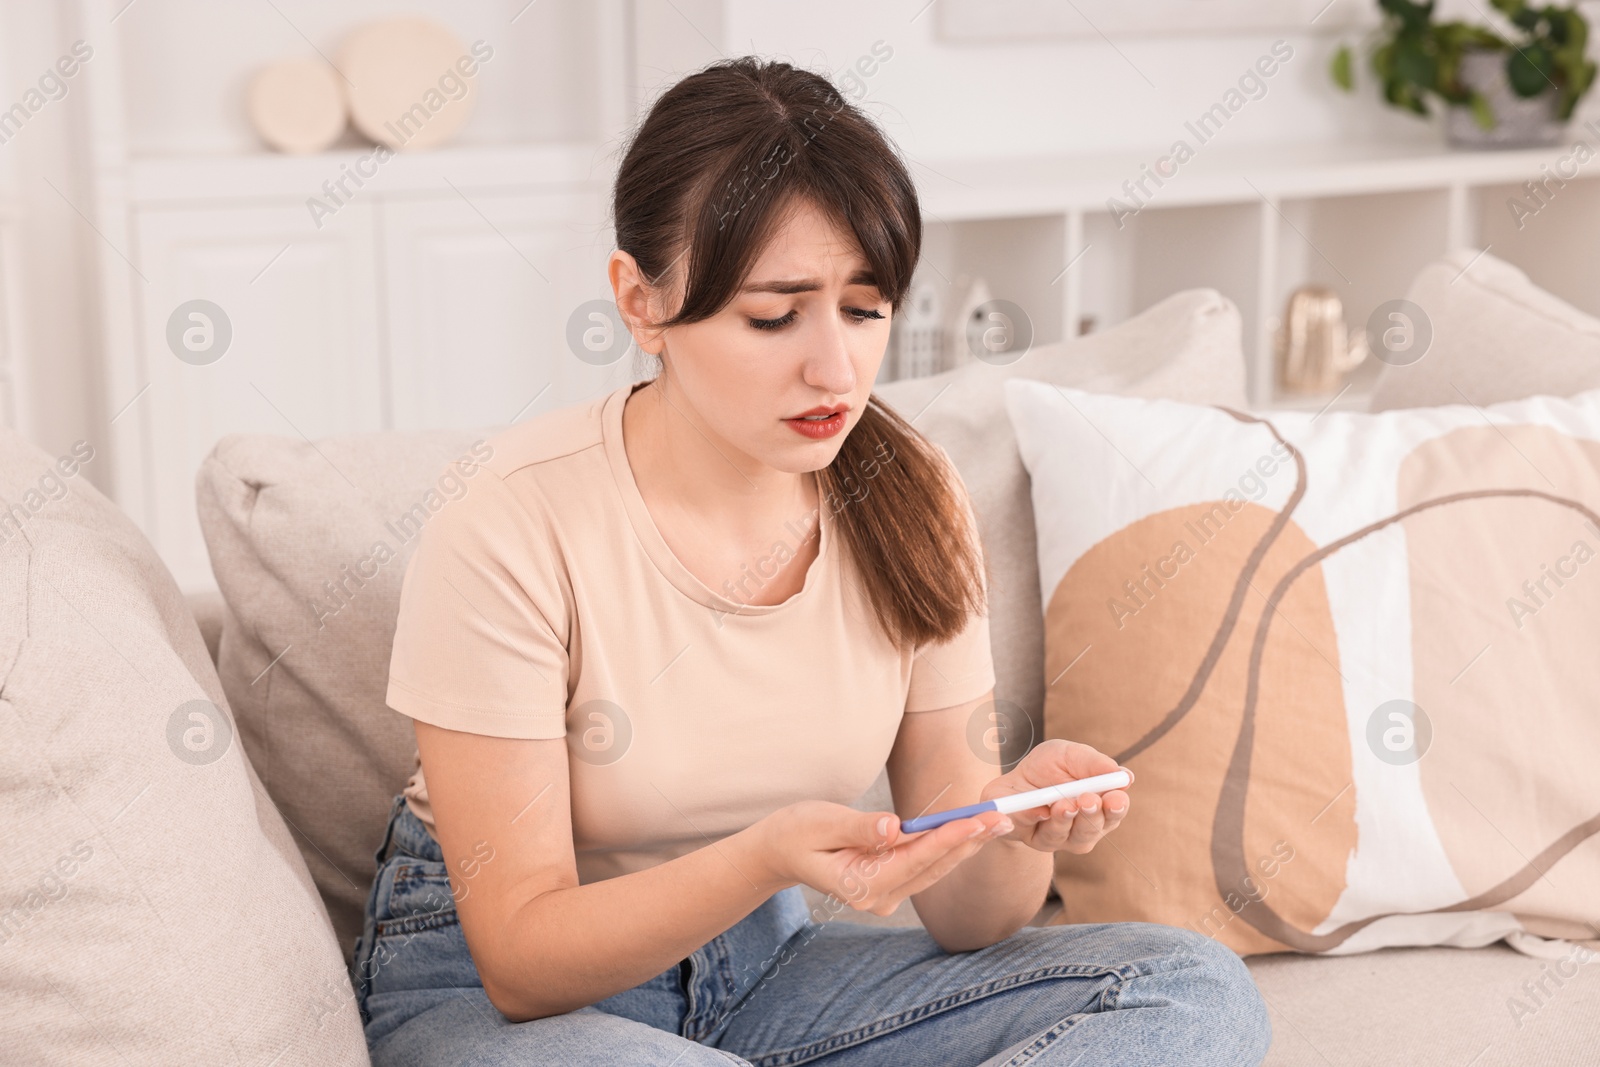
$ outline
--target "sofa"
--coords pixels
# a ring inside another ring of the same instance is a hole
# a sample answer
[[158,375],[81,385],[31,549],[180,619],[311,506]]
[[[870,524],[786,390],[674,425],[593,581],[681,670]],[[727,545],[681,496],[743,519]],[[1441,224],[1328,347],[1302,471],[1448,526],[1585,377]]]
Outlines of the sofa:
[[[0,1060],[33,1064],[159,1063],[360,1064],[368,1062],[348,970],[389,804],[415,766],[410,722],[382,703],[404,562],[426,517],[466,489],[460,462],[493,428],[351,435],[314,442],[267,435],[228,435],[196,472],[196,501],[219,592],[182,594],[136,526],[83,476],[97,456],[91,443],[54,457],[10,433],[0,437],[0,643],[0,798],[7,827],[0,899]],[[1011,717],[1003,758],[1009,765],[1041,737],[1039,595],[1025,477],[1006,429],[997,386],[1009,376],[1033,377],[1086,389],[1244,406],[1238,310],[1217,291],[1186,290],[1099,334],[880,388],[879,395],[951,454],[975,503],[988,562],[999,709]],[[1499,943],[1475,948],[1396,948],[1343,956],[1265,955],[1248,958],[1274,1023],[1269,1065],[1592,1063],[1600,1060],[1600,967],[1570,968]],[[844,910],[835,921],[915,925],[910,902],[887,918]],[[856,805],[889,808],[885,776]],[[1061,902],[1050,898],[1033,923],[1047,922]]]

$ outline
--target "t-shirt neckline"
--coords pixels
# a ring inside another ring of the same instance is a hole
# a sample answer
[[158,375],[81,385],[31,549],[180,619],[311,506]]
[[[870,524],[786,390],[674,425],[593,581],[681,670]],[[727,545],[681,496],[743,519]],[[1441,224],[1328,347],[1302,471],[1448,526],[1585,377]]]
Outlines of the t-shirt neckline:
[[627,398],[649,381],[642,381],[624,385],[613,391],[603,406],[601,424],[604,449],[614,482],[627,512],[636,538],[661,573],[675,588],[695,602],[722,613],[745,615],[769,614],[798,603],[824,581],[823,572],[832,567],[833,524],[827,508],[819,497],[818,504],[819,545],[817,556],[808,567],[802,587],[785,600],[776,604],[746,604],[709,588],[681,562],[665,541],[647,508],[628,461],[623,439],[622,414]]

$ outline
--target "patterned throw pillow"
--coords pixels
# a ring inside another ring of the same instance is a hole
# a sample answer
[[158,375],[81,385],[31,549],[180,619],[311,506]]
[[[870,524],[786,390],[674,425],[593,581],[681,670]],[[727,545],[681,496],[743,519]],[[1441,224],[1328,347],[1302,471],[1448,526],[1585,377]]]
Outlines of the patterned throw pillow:
[[1187,927],[1216,937],[1242,954],[1282,951],[1350,953],[1388,945],[1481,945],[1504,937],[1531,948],[1540,937],[1591,940],[1600,935],[1600,712],[1600,391],[1498,404],[1365,413],[1265,413],[1091,394],[1032,380],[1007,382],[1007,407],[1031,482],[1046,629],[1046,735],[1092,743],[1136,771],[1133,809],[1122,827],[1089,855],[1057,854],[1060,922],[1146,920]]

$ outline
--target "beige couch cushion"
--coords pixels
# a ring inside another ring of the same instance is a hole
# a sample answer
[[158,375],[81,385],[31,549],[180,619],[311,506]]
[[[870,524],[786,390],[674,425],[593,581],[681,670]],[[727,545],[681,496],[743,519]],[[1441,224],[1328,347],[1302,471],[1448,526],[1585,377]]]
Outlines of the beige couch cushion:
[[1567,947],[1554,959],[1529,958],[1501,944],[1482,948],[1393,948],[1343,957],[1309,957],[1281,954],[1250,957],[1247,963],[1269,1008],[1275,1039],[1263,1067],[1341,1067],[1411,1065],[1462,1067],[1522,1067],[1529,1064],[1594,1064],[1600,1047],[1600,953],[1583,962]]
[[1567,396],[1600,386],[1600,321],[1535,285],[1522,270],[1486,252],[1466,248],[1444,256],[1417,273],[1406,297],[1425,312],[1434,334],[1426,355],[1408,366],[1385,366],[1376,383],[1370,411],[1469,403],[1483,405],[1541,395]]
[[416,741],[410,721],[387,707],[384,698],[402,576],[420,523],[458,492],[445,469],[500,427],[477,430],[360,434],[315,442],[268,435],[227,435],[207,455],[196,476],[198,515],[225,606],[217,669],[239,720],[242,741],[270,795],[298,833],[297,841],[323,898],[346,960],[353,956],[389,806],[412,772]]
[[1028,378],[1089,391],[1244,407],[1246,403],[1239,311],[1215,289],[1181,291],[1105,331],[1033,348],[1016,362],[998,366],[979,361],[932,377],[887,383],[875,391],[925,435],[944,447],[960,471],[977,515],[991,571],[989,581],[991,642],[996,672],[996,703],[1003,727],[1010,727],[1002,756],[1009,766],[1043,735],[1044,644],[1035,529],[1028,480],[1004,406],[1002,384],[1013,377]]
[[85,475],[9,433],[0,433],[0,497],[7,501],[0,555],[0,823],[6,828],[0,870],[0,1055],[5,1064],[367,1063],[367,1052],[349,981],[321,901],[291,837],[236,740],[226,697],[185,601],[149,543],[128,518],[89,484]]

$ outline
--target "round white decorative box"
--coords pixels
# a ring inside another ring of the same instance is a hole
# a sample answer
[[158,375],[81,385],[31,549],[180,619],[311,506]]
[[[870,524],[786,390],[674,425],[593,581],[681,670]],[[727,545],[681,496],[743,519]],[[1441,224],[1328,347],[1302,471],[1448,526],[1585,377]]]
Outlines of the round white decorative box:
[[275,149],[292,154],[312,153],[327,148],[345,127],[347,117],[345,99],[336,73],[321,61],[287,60],[264,67],[252,79],[247,94],[247,110],[253,127],[262,140]]
[[432,148],[456,134],[472,113],[477,93],[475,82],[476,59],[451,31],[427,19],[408,17],[374,22],[354,30],[342,44],[336,63],[349,82],[343,85],[353,126],[372,139],[398,151]]

